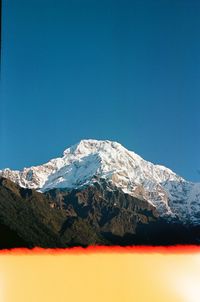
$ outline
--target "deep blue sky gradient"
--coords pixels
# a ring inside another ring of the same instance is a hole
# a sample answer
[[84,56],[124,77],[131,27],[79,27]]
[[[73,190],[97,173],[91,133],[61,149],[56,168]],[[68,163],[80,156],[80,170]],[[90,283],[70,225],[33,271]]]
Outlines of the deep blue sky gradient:
[[200,1],[189,0],[187,1],[119,0],[3,0],[3,19],[2,78],[0,117],[1,121],[0,154],[0,168],[20,169],[26,166],[40,164],[60,155],[65,148],[84,138],[90,138],[116,140],[148,160],[165,165],[189,180],[199,181],[200,155]]

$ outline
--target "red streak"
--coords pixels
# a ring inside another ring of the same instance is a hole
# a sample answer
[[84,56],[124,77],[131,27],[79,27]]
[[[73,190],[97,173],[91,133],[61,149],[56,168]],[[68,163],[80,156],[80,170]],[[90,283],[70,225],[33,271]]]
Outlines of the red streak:
[[8,249],[0,250],[0,255],[22,255],[20,256],[29,255],[68,255],[77,255],[102,254],[128,254],[126,253],[133,254],[151,254],[155,253],[164,254],[189,254],[200,253],[200,246],[190,245],[181,245],[177,246],[167,246],[169,247],[159,246],[156,247],[152,246],[132,246],[128,247],[112,246],[92,246],[85,248],[80,247],[68,248],[56,248],[48,249],[37,247],[32,249],[24,248],[20,248]]

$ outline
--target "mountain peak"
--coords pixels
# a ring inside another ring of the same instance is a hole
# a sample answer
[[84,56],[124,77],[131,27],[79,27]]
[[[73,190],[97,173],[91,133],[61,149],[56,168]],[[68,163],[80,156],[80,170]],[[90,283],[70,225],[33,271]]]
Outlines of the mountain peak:
[[[25,168],[21,171],[14,171],[7,169],[0,171],[0,176],[7,178],[18,184],[22,187],[33,189],[43,192],[56,188],[62,188],[71,189],[94,184],[98,180],[104,180],[119,188],[127,194],[144,199],[155,206],[161,213],[172,215],[173,207],[180,205],[178,210],[183,217],[185,217],[190,213],[195,212],[194,217],[199,215],[195,204],[199,204],[200,188],[199,184],[195,185],[186,181],[166,167],[153,164],[145,160],[135,153],[124,148],[120,143],[107,140],[84,139],[64,151],[63,156],[53,159],[42,165]],[[185,213],[185,206],[187,207],[187,215]]]
[[124,148],[120,143],[107,140],[83,139],[78,143],[66,149],[63,154],[63,157],[53,159],[43,165],[27,168],[21,171],[14,171],[7,169],[0,171],[0,175],[9,178],[23,187],[34,188],[42,191],[57,187],[71,188],[86,184],[92,181],[93,177],[103,178],[113,182],[126,192],[133,193],[135,186],[148,184],[148,187],[157,184],[164,182],[167,180],[180,180],[181,178],[167,168],[147,162],[135,153]]
[[81,140],[81,141],[66,149],[63,154],[65,156],[71,153],[76,153],[78,154],[83,153],[81,154],[87,153],[85,154],[91,153],[95,153],[103,150],[106,151],[106,150],[108,151],[113,148],[123,148],[121,144],[117,142],[106,140],[87,139],[86,139]]

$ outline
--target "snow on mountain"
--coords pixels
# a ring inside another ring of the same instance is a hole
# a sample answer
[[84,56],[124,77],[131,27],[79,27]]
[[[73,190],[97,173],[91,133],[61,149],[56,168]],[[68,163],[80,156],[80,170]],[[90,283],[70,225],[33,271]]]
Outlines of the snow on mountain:
[[78,144],[77,144],[65,150],[62,157],[50,160],[49,162],[42,165],[23,169],[22,171],[15,171],[8,169],[0,171],[1,176],[8,178],[22,187],[34,189],[44,192],[53,188],[78,188],[84,185],[91,184],[103,178],[111,182],[115,185],[123,190],[124,192],[147,200],[157,208],[161,215],[172,217],[179,217],[180,220],[195,223],[200,222],[200,184],[194,184],[185,180],[164,166],[159,165],[155,165],[143,159],[138,155],[133,152],[129,151],[120,144],[116,142],[95,140],[81,140]]

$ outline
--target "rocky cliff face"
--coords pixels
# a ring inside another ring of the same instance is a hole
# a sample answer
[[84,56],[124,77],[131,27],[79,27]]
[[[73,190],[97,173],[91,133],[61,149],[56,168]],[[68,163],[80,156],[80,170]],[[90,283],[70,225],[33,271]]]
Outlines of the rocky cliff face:
[[183,225],[178,219],[171,220],[171,222],[160,217],[156,208],[144,199],[142,200],[125,193],[111,183],[109,184],[104,180],[96,182],[91,185],[76,189],[69,190],[63,189],[53,189],[44,193],[40,193],[32,189],[25,189],[6,179],[0,177],[0,234],[2,235],[0,241],[0,248],[22,247],[33,247],[38,246],[46,248],[97,245],[168,245],[186,243],[199,243],[200,235],[200,230],[198,226]]
[[111,184],[109,185],[104,179],[100,182],[97,182],[92,185],[79,189],[74,189],[70,191],[63,189],[54,189],[45,193],[46,196],[54,200],[54,207],[66,211],[67,215],[75,218],[78,217],[87,221],[96,232],[103,234],[109,233],[115,236],[123,237],[127,234],[135,234],[138,224],[147,224],[152,221],[156,221],[158,219],[159,215],[155,207],[150,204],[145,200],[139,199],[124,193],[124,192]]
[[[0,233],[7,233],[7,242],[0,240],[0,247],[5,248],[21,246],[31,247],[35,246],[48,247],[63,247],[80,245],[84,246],[98,244],[123,244],[123,237],[129,234],[135,235],[138,224],[147,224],[151,221],[156,221],[157,217],[157,213],[154,207],[144,200],[139,200],[124,193],[116,188],[108,188],[106,183],[101,184],[97,183],[81,190],[74,190],[70,191],[55,189],[47,192],[43,194],[31,189],[25,189],[6,179],[0,178]],[[115,238],[119,238],[118,242]]]

